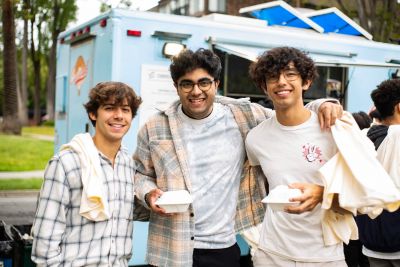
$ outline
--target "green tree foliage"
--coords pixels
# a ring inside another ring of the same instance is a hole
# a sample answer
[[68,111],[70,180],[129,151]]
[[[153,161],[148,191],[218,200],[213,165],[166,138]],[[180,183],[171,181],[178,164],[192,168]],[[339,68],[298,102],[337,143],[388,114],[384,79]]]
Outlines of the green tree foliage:
[[47,54],[48,70],[49,70],[47,80],[46,87],[47,91],[46,100],[46,111],[48,115],[50,120],[54,120],[55,95],[56,73],[56,58],[57,38],[60,33],[65,30],[69,22],[75,19],[77,7],[74,1],[66,0],[54,0],[52,4],[50,12],[53,19],[49,21],[50,41],[51,45],[49,53]]
[[[69,22],[75,20],[77,10],[76,1],[70,0],[55,0],[51,1],[45,0],[10,0],[13,4],[13,10],[17,21],[15,29],[16,33],[15,43],[17,44],[17,52],[18,58],[16,63],[21,74],[17,84],[21,84],[18,96],[20,105],[34,110],[34,121],[37,125],[41,120],[42,111],[45,107],[53,119],[54,110],[56,61],[56,55],[57,37],[59,33],[65,30]],[[3,80],[3,75],[0,79],[0,101],[5,94]],[[3,115],[3,101],[0,105],[0,115]],[[1,42],[0,49],[0,54],[3,55],[3,42]],[[3,61],[0,64],[0,71],[3,67]],[[0,40],[3,40],[3,34],[0,34]],[[24,44],[28,51],[24,53]],[[19,120],[24,121],[20,113]],[[27,37],[25,43],[23,36]],[[25,35],[29,32],[29,36]],[[23,112],[27,113],[27,109]]]
[[34,82],[33,99],[34,109],[33,120],[36,125],[40,123],[41,119],[41,108],[40,103],[41,93],[43,85],[43,78],[41,75],[41,71],[43,64],[45,61],[45,57],[48,52],[49,43],[49,39],[48,22],[51,18],[50,12],[51,6],[51,1],[43,0],[33,0],[29,2],[28,7],[32,15],[30,18],[30,57],[33,64],[33,74]]
[[350,16],[353,14],[358,18],[361,27],[362,27],[372,34],[375,41],[389,42],[395,39],[399,38],[400,30],[400,20],[398,19],[400,15],[400,5],[397,0],[360,0],[354,1],[336,0],[340,6],[342,11]]
[[296,7],[303,7],[315,9],[322,9],[332,7],[336,7],[359,24],[363,28],[371,34],[372,34],[375,41],[400,43],[400,3],[396,0],[288,0],[287,2]]
[[117,4],[116,6],[112,6],[111,3],[113,1],[107,0],[100,0],[101,4],[100,8],[100,12],[103,12],[101,13],[108,11],[113,7],[124,9],[129,9],[132,4],[132,1],[130,0],[120,0]]

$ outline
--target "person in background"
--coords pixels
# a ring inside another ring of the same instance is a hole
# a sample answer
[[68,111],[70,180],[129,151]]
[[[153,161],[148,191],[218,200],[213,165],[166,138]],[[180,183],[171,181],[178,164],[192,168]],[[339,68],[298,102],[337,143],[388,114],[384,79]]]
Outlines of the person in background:
[[357,123],[359,127],[361,130],[370,128],[372,121],[371,117],[366,113],[362,111],[358,111],[360,112],[356,112],[352,113],[352,115]]
[[[217,55],[207,49],[200,49],[196,51],[185,50],[171,60],[170,71],[179,99],[168,108],[152,116],[139,131],[136,151],[134,157],[137,164],[137,171],[135,177],[135,184],[137,196],[151,211],[149,226],[147,257],[148,264],[155,266],[239,267],[240,250],[236,242],[236,232],[261,223],[264,213],[262,199],[265,194],[265,186],[262,182],[258,185],[256,168],[248,168],[244,144],[244,139],[250,129],[273,115],[273,111],[244,99],[234,99],[216,95],[221,71],[221,62]],[[168,214],[154,203],[164,192],[175,190],[188,190],[193,198],[193,202],[185,212],[174,214]],[[311,106],[316,112],[320,110],[320,116],[325,118],[321,124],[321,128],[328,128],[341,112],[341,106],[316,100]],[[310,204],[318,201],[310,191],[306,198]]]
[[132,246],[134,186],[133,179],[135,171],[135,166],[131,157],[121,145],[122,139],[129,129],[142,101],[128,85],[118,82],[102,82],[93,87],[89,94],[89,100],[85,105],[88,116],[95,129],[93,137],[88,134],[78,134],[67,144],[62,147],[60,152],[53,156],[46,168],[38,206],[32,230],[33,237],[32,260],[39,266],[127,266],[132,252]]
[[[398,140],[400,140],[400,80],[394,79],[384,81],[378,85],[376,89],[371,92],[371,97],[379,114],[380,124],[376,125],[372,125],[367,134],[374,144],[377,151],[377,157],[391,177],[395,182],[396,186],[400,188],[400,146]],[[400,210],[393,212],[385,211],[375,219],[371,219],[365,215],[359,215],[356,219],[359,230],[360,240],[363,245],[362,253],[368,257],[368,259],[371,267],[393,267],[400,266]]]
[[[331,132],[321,131],[316,113],[305,108],[303,101],[303,93],[309,89],[317,73],[316,67],[312,59],[298,49],[289,47],[278,47],[265,52],[254,62],[250,66],[250,75],[255,83],[272,101],[276,112],[274,116],[262,122],[248,133],[246,140],[246,148],[249,161],[251,166],[260,166],[267,180],[270,190],[284,186],[301,189],[301,195],[287,200],[300,202],[294,206],[286,206],[284,211],[275,211],[267,203],[267,208],[262,226],[258,248],[253,258],[254,267],[298,266],[313,267],[346,266],[342,242],[327,246],[324,241],[322,221],[323,213],[321,206],[324,188],[322,179],[318,179],[318,170],[331,158],[336,154],[338,149],[336,145]],[[318,201],[311,201],[306,197],[309,192],[313,192]]]
[[373,108],[369,113],[369,115],[372,120],[371,126],[372,125],[377,125],[381,124],[381,120],[382,118],[379,112],[376,108],[377,107],[373,107]]

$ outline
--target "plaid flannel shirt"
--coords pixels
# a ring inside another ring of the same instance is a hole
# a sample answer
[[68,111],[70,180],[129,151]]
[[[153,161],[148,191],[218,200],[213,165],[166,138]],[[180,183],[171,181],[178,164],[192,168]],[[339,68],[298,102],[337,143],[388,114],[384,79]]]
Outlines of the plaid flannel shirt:
[[[149,119],[139,132],[138,137],[137,148],[134,157],[137,167],[137,171],[135,175],[135,183],[136,195],[144,204],[144,195],[154,188],[159,188],[164,191],[177,190],[191,190],[187,157],[178,129],[180,125],[177,116],[178,101],[165,111],[157,114]],[[192,259],[194,240],[194,224],[193,209],[191,205],[188,211],[169,217],[163,217],[154,213],[150,213],[150,220],[148,237],[147,260],[149,264],[157,266],[192,266]],[[260,169],[249,166],[246,160],[240,185],[236,217],[236,230],[239,231],[262,222],[265,211],[261,201],[265,194],[265,179],[257,179]],[[248,131],[273,114],[273,111],[264,108],[257,104],[253,104],[244,99],[233,99],[225,97],[216,97],[216,102],[229,106],[239,127],[244,140],[247,135]]]
[[113,167],[110,161],[99,152],[101,166],[104,173],[105,181],[103,182],[112,214],[110,219],[97,222],[88,220],[79,214],[82,193],[81,166],[78,154],[70,149],[60,152],[51,159],[46,169],[38,206],[32,230],[34,240],[32,250],[32,259],[40,266],[127,266],[132,252],[133,210],[134,189],[133,178],[135,171],[134,162],[127,152],[120,150],[117,155]]

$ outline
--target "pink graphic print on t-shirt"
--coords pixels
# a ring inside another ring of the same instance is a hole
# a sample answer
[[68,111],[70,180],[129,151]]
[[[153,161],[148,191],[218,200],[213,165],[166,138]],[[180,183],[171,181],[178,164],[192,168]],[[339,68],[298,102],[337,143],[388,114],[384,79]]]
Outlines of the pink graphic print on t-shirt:
[[318,146],[307,143],[307,144],[302,146],[302,152],[304,157],[308,162],[312,162],[316,161],[320,163],[324,163],[324,161],[322,158],[322,152],[320,148]]

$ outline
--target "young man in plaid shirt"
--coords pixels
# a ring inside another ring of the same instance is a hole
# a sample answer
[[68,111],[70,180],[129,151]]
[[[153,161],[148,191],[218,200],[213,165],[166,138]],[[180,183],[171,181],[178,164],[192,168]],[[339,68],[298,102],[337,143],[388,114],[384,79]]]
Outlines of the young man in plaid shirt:
[[[221,68],[220,60],[212,51],[201,49],[195,52],[186,49],[173,59],[170,70],[180,100],[173,104],[166,110],[158,113],[149,119],[139,132],[136,152],[134,158],[137,164],[137,172],[135,176],[135,187],[138,198],[151,209],[147,253],[148,263],[155,266],[239,267],[240,251],[235,238],[236,232],[260,223],[265,212],[261,200],[265,193],[265,186],[257,181],[258,168],[249,169],[246,160],[244,140],[249,130],[273,114],[272,110],[264,108],[247,100],[216,96]],[[190,192],[193,198],[193,203],[185,213],[167,214],[154,203],[163,192],[182,189]],[[330,125],[327,121],[336,119],[336,104],[325,103],[319,108],[329,115],[325,125]],[[311,202],[318,200],[310,193],[307,200]],[[311,106],[318,111],[319,101]]]
[[[134,90],[125,84],[117,82],[105,82],[97,84],[90,92],[89,99],[85,106],[90,120],[95,128],[95,133],[93,137],[88,134],[81,134],[74,137],[71,142],[50,160],[45,172],[44,183],[41,190],[39,203],[33,227],[33,238],[32,259],[39,266],[128,266],[128,261],[131,257],[132,245],[134,187],[133,180],[135,169],[133,160],[121,146],[122,138],[127,132],[141,102],[140,98],[136,96]],[[97,205],[86,205],[93,200],[101,199],[101,203]],[[94,152],[83,161],[83,154],[90,150]],[[91,195],[95,190],[98,194],[94,194],[92,199],[85,197]]]

